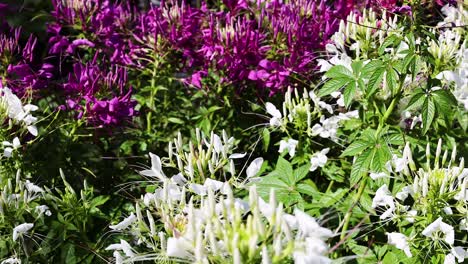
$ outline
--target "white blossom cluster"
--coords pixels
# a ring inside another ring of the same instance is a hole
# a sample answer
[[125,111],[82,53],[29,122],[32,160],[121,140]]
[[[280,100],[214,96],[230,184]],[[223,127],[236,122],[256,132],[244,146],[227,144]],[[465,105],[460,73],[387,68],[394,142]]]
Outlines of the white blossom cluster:
[[[206,195],[198,195],[189,196],[183,187],[180,193],[174,191],[172,183],[165,183],[160,190],[161,194],[146,201],[146,210],[145,215],[138,205],[136,215],[132,214],[117,225],[110,227],[115,230],[131,232],[139,238],[137,244],[144,245],[151,250],[163,252],[165,258],[182,260],[193,263],[208,263],[212,260],[225,261],[232,263],[276,263],[284,260],[293,259],[295,263],[331,263],[327,256],[328,248],[326,240],[335,235],[331,230],[321,227],[316,219],[297,209],[291,214],[284,213],[283,205],[276,202],[274,191],[270,194],[270,199],[268,203],[262,200],[257,194],[255,186],[250,187],[248,202],[234,197],[231,185],[225,185],[221,188],[209,188]],[[121,240],[119,244],[108,245],[107,250],[113,250],[116,263],[131,262],[146,258],[150,254],[138,253],[126,240]],[[164,231],[156,231],[156,222],[163,223]]]
[[444,63],[448,66],[455,69],[450,69],[444,68],[436,77],[448,84],[454,84],[453,94],[460,104],[468,111],[468,48],[466,48],[466,41],[462,41],[466,36],[466,27],[468,24],[468,11],[464,8],[462,2],[456,7],[447,5],[442,8],[442,11],[445,16],[444,21],[439,23],[438,25],[442,32],[439,37],[439,41],[432,41],[429,51],[437,58],[444,62],[447,61],[455,62],[455,65],[451,65],[454,63]]
[[[204,180],[194,177],[193,179],[180,172],[167,178],[160,156],[150,153],[152,168],[139,172],[145,176],[154,176],[157,180],[158,187],[153,191],[147,193],[136,203],[136,212],[129,215],[119,223],[109,226],[112,230],[131,235],[131,240],[121,240],[115,244],[110,245],[105,249],[113,251],[116,263],[128,263],[145,260],[164,259],[179,260],[192,263],[212,263],[212,261],[227,261],[231,263],[276,263],[286,260],[292,260],[296,263],[329,263],[327,239],[335,235],[331,230],[321,227],[316,219],[297,209],[291,214],[284,212],[283,205],[277,202],[272,189],[268,203],[258,196],[254,183],[263,163],[263,158],[254,159],[247,167],[242,182],[236,181],[242,177],[237,175],[228,181],[220,181],[209,177]],[[237,192],[245,190],[248,182],[248,201],[234,197]],[[236,158],[245,154],[231,154],[228,159]],[[215,144],[213,139],[210,145]],[[162,230],[156,227],[163,226]]]
[[[0,188],[0,216],[4,216],[13,214],[18,215],[31,214],[37,221],[45,216],[52,216],[48,206],[40,204],[40,199],[44,193],[44,189],[27,180],[23,182],[20,177],[20,172],[18,171],[15,182],[15,185],[11,179],[7,179],[5,183]],[[5,223],[11,224],[11,238],[14,243],[21,243],[23,236],[30,236],[30,231],[34,228],[34,223],[17,223],[15,219],[8,219]],[[2,264],[21,263],[21,260],[15,256],[13,256],[0,262]]]
[[[312,91],[304,90],[302,97],[295,89],[293,96],[293,92],[290,88],[285,95],[285,100],[283,103],[282,112],[277,109],[272,103],[266,103],[266,110],[270,117],[270,126],[279,128],[280,130],[289,134],[289,130],[300,131],[304,133],[308,138],[318,137],[338,141],[337,132],[342,122],[354,118],[358,117],[358,111],[353,111],[335,114],[336,107],[344,107],[342,95],[339,91],[331,95],[338,100],[334,106],[323,101]],[[326,154],[330,150],[327,148],[312,154],[310,159],[311,163],[311,171],[315,171],[319,167],[323,167],[327,160]],[[280,141],[279,152],[288,151],[291,158],[295,156],[296,151],[299,141],[291,137]],[[330,116],[327,118],[323,111]]]
[[[38,131],[35,125],[37,118],[30,113],[39,110],[37,106],[30,104],[23,105],[20,99],[7,87],[2,87],[4,88],[0,88],[0,114],[4,123],[9,124],[10,127],[14,125],[19,125],[23,129],[27,130],[31,135],[36,136],[38,135]],[[14,137],[14,138],[11,142],[6,140],[1,143],[4,147],[4,152],[3,156],[8,158],[12,156],[14,152],[21,147],[20,139],[18,137]]]
[[[461,263],[468,257],[468,253],[465,248],[458,246],[455,237],[456,231],[468,230],[467,224],[468,218],[468,169],[464,167],[464,159],[460,158],[460,163],[456,166],[456,150],[453,151],[449,160],[447,150],[441,156],[442,148],[442,143],[440,139],[434,159],[434,164],[430,164],[430,151],[429,144],[426,151],[427,161],[426,168],[417,170],[408,144],[405,148],[402,158],[395,156],[387,165],[388,173],[370,174],[371,178],[375,180],[393,177],[399,188],[395,195],[390,191],[387,184],[383,184],[377,191],[373,199],[372,206],[380,215],[380,220],[388,219],[398,224],[402,229],[410,223],[415,227],[410,234],[395,232],[388,233],[388,243],[404,251],[408,257],[413,257],[412,245],[419,243],[429,243],[427,247],[436,250],[430,254],[442,253],[446,255],[444,263],[448,264],[457,262]],[[448,162],[448,167],[443,166]],[[434,252],[439,249],[442,252]]]
[[142,171],[141,174],[144,176],[161,179],[166,176],[162,172],[161,167],[163,163],[167,166],[179,170],[181,175],[187,178],[191,181],[202,181],[207,178],[214,178],[219,177],[229,178],[225,175],[215,175],[218,173],[224,173],[223,166],[230,166],[230,175],[235,175],[234,160],[244,158],[247,153],[232,153],[236,145],[234,137],[228,137],[224,130],[220,136],[212,132],[208,138],[197,128],[195,132],[196,138],[195,143],[190,140],[188,150],[184,148],[182,136],[179,132],[177,138],[168,143],[168,157],[162,160],[157,156],[150,153],[152,161],[152,165],[151,169]]

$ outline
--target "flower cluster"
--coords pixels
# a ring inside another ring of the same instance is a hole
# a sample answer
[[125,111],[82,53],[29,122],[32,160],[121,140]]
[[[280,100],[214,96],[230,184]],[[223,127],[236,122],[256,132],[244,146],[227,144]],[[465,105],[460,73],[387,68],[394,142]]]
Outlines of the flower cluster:
[[13,28],[5,23],[0,30],[0,72],[1,76],[0,83],[0,87],[8,86],[12,91],[21,96],[25,94],[30,93],[34,90],[46,88],[50,80],[53,76],[53,65],[46,63],[38,63],[34,58],[34,51],[37,44],[37,39],[31,35],[23,47],[21,44],[21,28]]
[[[426,151],[427,161],[425,168],[417,169],[408,144],[405,148],[402,159],[395,155],[387,165],[388,172],[370,176],[379,181],[385,181],[392,177],[395,182],[392,192],[387,184],[383,184],[377,191],[373,199],[372,206],[380,215],[380,219],[387,219],[396,224],[400,232],[394,232],[388,233],[388,243],[404,251],[408,257],[413,257],[412,253],[423,248],[430,251],[430,255],[443,257],[445,263],[455,263],[455,258],[460,263],[468,257],[468,253],[465,248],[466,244],[459,243],[456,237],[463,234],[467,228],[467,195],[468,171],[464,166],[464,159],[460,158],[460,164],[456,164],[456,150],[452,151],[451,158],[446,150],[442,155],[442,142],[440,139],[432,164],[429,144]],[[414,256],[419,259],[425,256]],[[448,163],[448,168],[444,166]]]
[[[68,82],[63,84],[63,88],[68,98],[66,102],[68,109],[72,109],[78,112],[78,118],[86,118],[87,122],[99,126],[117,125],[123,121],[128,120],[136,114],[134,108],[136,103],[131,98],[132,87],[126,90],[127,73],[124,68],[116,67],[107,72],[103,71],[94,63],[80,64],[82,63],[74,63],[73,72],[68,75]],[[102,96],[107,94],[109,96]]]
[[[47,205],[41,204],[44,200],[43,197],[44,189],[34,184],[28,180],[22,181],[19,170],[15,180],[2,178],[0,189],[0,213],[3,219],[8,219],[3,221],[0,230],[3,241],[11,241],[2,245],[2,251],[0,258],[5,258],[5,250],[4,246],[15,248],[16,255],[2,261],[1,263],[21,263],[17,258],[21,256],[29,250],[34,244],[29,242],[34,240],[33,235],[35,224],[30,222],[25,222],[32,220],[37,223],[44,223],[44,218],[52,215]],[[8,237],[4,234],[10,234]]]
[[[302,144],[302,149],[306,149],[314,138],[319,139],[329,139],[335,142],[338,140],[337,132],[341,124],[347,120],[358,117],[358,111],[343,112],[339,112],[340,108],[344,107],[342,94],[339,91],[333,94],[336,100],[332,105],[320,99],[313,91],[304,90],[301,96],[297,90],[289,89],[285,94],[285,100],[282,107],[282,112],[277,109],[274,105],[268,102],[266,105],[266,110],[271,117],[269,122],[271,127],[277,128],[282,132],[288,134],[289,137],[280,141],[279,152],[282,153],[287,150],[291,158],[295,156],[297,145]],[[315,171],[318,167],[323,167],[327,160],[326,154],[329,152],[330,148],[325,148],[320,151],[315,153],[310,153],[311,171]],[[299,140],[297,140],[291,137],[295,137]]]
[[[30,104],[23,105],[20,99],[8,88],[6,87],[0,89],[0,118],[3,124],[7,125],[6,129],[9,135],[2,135],[4,150],[3,157],[11,157],[14,151],[21,147],[19,136],[23,131],[28,131],[33,136],[38,136],[38,131],[36,126],[37,118],[33,116],[31,112],[38,110],[37,106]],[[11,142],[9,141],[11,136],[17,134],[16,135]]]
[[164,57],[169,54],[185,56],[176,62],[181,66],[177,69],[185,74],[185,82],[201,89],[205,78],[216,73],[216,79],[225,84],[233,84],[240,85],[239,92],[243,91],[247,85],[256,85],[261,91],[266,90],[270,95],[285,91],[289,83],[296,82],[294,76],[305,77],[315,69],[316,52],[322,50],[333,34],[338,28],[340,19],[344,19],[350,11],[357,9],[357,2],[342,0],[336,1],[331,5],[322,0],[318,2],[307,0],[285,2],[273,0],[261,2],[236,1],[232,2],[224,1],[228,12],[209,9],[205,2],[199,9],[186,4],[169,1],[153,7],[139,16],[138,32],[134,34],[138,43],[142,45],[137,57],[144,58],[143,61],[152,60],[156,56]]
[[[54,10],[51,12],[56,21],[48,25],[48,31],[51,36],[49,40],[50,49],[48,53],[55,54],[65,54],[74,55],[81,48],[86,47],[95,48],[99,54],[105,54],[112,63],[124,65],[132,65],[132,46],[130,41],[132,32],[128,31],[132,28],[134,19],[132,13],[135,11],[130,4],[116,3],[106,0],[94,0],[90,1],[78,0],[52,0]],[[69,36],[65,33],[69,27],[77,28],[78,32],[76,36]],[[78,37],[83,34],[86,38]]]
[[[60,108],[75,111],[78,119],[84,118],[86,122],[97,127],[105,127],[119,125],[136,115],[136,103],[132,98],[132,89],[127,83],[127,67],[133,64],[133,46],[131,42],[131,34],[128,30],[132,28],[134,20],[132,14],[133,8],[128,4],[115,4],[110,1],[89,1],[72,0],[68,1],[53,1],[54,10],[52,14],[56,20],[48,25],[49,39],[49,54],[59,57],[63,61],[71,57],[72,66],[70,71],[61,71],[61,76],[64,80],[58,86],[62,88],[64,92],[66,104]],[[91,60],[87,61],[79,56],[87,49],[89,50]]]
[[[286,213],[281,203],[277,203],[274,190],[272,190],[267,203],[257,195],[255,184],[249,188],[248,202],[234,196],[246,186],[234,180],[223,182],[209,178],[203,181],[185,178],[181,172],[169,178],[163,173],[160,158],[154,154],[150,154],[152,162],[151,170],[145,170],[140,173],[146,176],[157,176],[159,185],[155,191],[145,194],[136,205],[136,215],[132,214],[119,223],[109,226],[113,230],[131,234],[138,243],[133,246],[123,238],[119,243],[108,246],[106,250],[113,250],[116,263],[156,259],[170,259],[188,261],[195,263],[209,263],[213,261],[229,261],[233,263],[278,263],[291,259],[296,263],[310,263],[314,260],[329,264],[327,239],[335,235],[332,231],[319,225],[316,219],[297,209],[291,214]],[[255,159],[246,170],[247,180],[257,174],[260,169],[263,160]],[[158,225],[164,226],[162,232],[157,229]],[[157,256],[147,250],[162,253]],[[210,144],[218,144],[214,138]],[[138,248],[145,251],[139,253]]]

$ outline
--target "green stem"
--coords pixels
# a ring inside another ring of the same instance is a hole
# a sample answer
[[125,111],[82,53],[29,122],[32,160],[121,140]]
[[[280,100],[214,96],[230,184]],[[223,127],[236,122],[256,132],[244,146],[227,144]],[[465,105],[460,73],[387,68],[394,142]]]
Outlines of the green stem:
[[155,99],[156,93],[155,85],[156,83],[156,72],[158,64],[156,60],[155,59],[154,66],[152,72],[152,76],[150,86],[151,84],[150,102],[150,107],[149,105],[150,110],[147,116],[147,133],[150,134],[151,132],[151,122],[152,114],[154,110]]
[[359,201],[363,193],[367,183],[367,178],[363,178],[361,182],[359,187],[358,192],[355,197],[353,205],[351,207],[346,214],[344,218],[344,224],[341,233],[340,239],[343,239],[346,235],[346,233],[349,227],[349,223],[352,215],[353,209]]

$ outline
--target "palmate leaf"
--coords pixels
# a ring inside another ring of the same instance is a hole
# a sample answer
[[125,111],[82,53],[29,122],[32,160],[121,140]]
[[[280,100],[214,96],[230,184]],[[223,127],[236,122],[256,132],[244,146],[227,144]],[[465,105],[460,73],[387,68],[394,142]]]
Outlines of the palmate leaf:
[[279,157],[274,171],[273,171],[256,183],[257,189],[260,196],[264,199],[268,199],[271,188],[275,188],[275,193],[278,200],[287,206],[297,203],[298,206],[302,206],[304,202],[301,194],[312,196],[318,193],[317,189],[313,184],[313,182],[308,184],[304,178],[309,174],[310,164],[304,165],[294,170],[290,162],[281,157]]

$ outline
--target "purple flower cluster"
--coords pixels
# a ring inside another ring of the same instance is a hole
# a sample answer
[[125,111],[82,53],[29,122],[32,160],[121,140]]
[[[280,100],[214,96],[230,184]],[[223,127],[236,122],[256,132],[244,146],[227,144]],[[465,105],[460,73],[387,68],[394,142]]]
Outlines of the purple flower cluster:
[[[54,19],[48,25],[48,54],[62,62],[55,77],[65,95],[63,108],[76,112],[78,118],[84,118],[90,123],[99,127],[119,124],[135,115],[135,102],[131,99],[132,91],[127,81],[127,71],[137,74],[148,66],[148,62],[158,60],[170,65],[173,76],[183,76],[184,82],[199,89],[208,88],[214,81],[233,87],[238,94],[245,92],[272,95],[285,91],[288,86],[310,77],[316,69],[316,59],[338,27],[341,19],[345,19],[350,12],[366,6],[379,4],[385,8],[395,8],[397,0],[371,0],[366,2],[354,0],[297,0],[293,1],[273,0],[223,0],[221,5],[212,6],[203,0],[198,8],[179,0],[168,0],[144,10],[128,1],[96,0],[51,0],[53,5],[52,15]],[[7,64],[7,83],[14,91],[26,89],[23,87],[39,88],[44,85],[43,80],[52,79],[52,66],[44,63],[38,68],[31,68],[35,39],[31,37],[20,51],[18,47],[18,34],[2,33],[0,52],[21,54],[21,59],[13,64]],[[7,7],[0,5],[0,13]]]
[[[132,57],[134,48],[132,33],[134,22],[133,15],[135,10],[128,4],[118,4],[105,0],[52,0],[54,8],[52,14],[56,20],[48,25],[49,41],[49,54],[57,56],[63,61],[71,60],[72,68],[69,72],[61,71],[63,81],[59,86],[63,89],[67,103],[60,108],[76,112],[79,119],[84,118],[88,123],[97,127],[103,127],[119,125],[136,115],[135,107],[136,103],[132,98],[132,89],[128,84],[127,71],[125,67],[134,66]],[[91,60],[83,59],[86,54]]]
[[76,110],[79,118],[85,117],[88,122],[97,126],[119,125],[122,121],[135,115],[134,106],[135,108],[135,102],[131,100],[131,88],[126,90],[127,77],[127,73],[124,68],[118,66],[112,67],[110,71],[106,72],[102,71],[97,65],[96,61],[97,57],[92,61],[85,64],[78,62],[73,65],[73,72],[69,73],[68,80],[63,86],[68,98],[66,102],[68,109]]
[[339,25],[340,19],[344,19],[349,12],[356,7],[352,0],[336,0],[332,6],[327,1],[306,0],[290,1],[268,0],[262,1],[232,0],[223,0],[224,5],[212,10],[204,3],[198,8],[170,1],[154,7],[137,17],[141,22],[135,35],[148,45],[140,50],[147,51],[146,57],[153,57],[155,52],[161,54],[180,54],[178,70],[188,76],[186,82],[198,88],[202,88],[204,78],[210,74],[215,74],[218,80],[228,85],[235,85],[239,92],[248,87],[253,87],[262,92],[266,91],[271,95],[282,91],[299,76],[302,78],[309,75],[315,68],[315,59]]
[[[2,78],[0,81],[0,87],[6,86],[10,88],[13,92],[19,96],[29,93],[33,90],[47,87],[48,82],[53,76],[53,67],[51,64],[43,63],[36,63],[34,57],[34,50],[38,40],[33,36],[29,37],[25,44],[21,44],[21,28],[12,28],[0,17],[0,71]],[[2,9],[6,9],[9,7],[2,4],[0,7],[0,16],[2,13]]]
[[[116,4],[107,0],[52,0],[54,8],[52,14],[56,21],[48,26],[48,32],[51,36],[49,40],[50,50],[50,54],[65,54],[74,55],[78,47],[88,47],[95,48],[97,52],[102,53],[107,55],[112,63],[127,65],[132,65],[132,45],[129,38],[132,34],[133,26],[134,22],[133,15],[137,11],[128,4]],[[75,30],[81,37],[77,37],[72,35],[68,35],[71,30]]]

